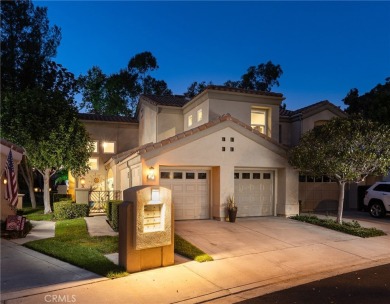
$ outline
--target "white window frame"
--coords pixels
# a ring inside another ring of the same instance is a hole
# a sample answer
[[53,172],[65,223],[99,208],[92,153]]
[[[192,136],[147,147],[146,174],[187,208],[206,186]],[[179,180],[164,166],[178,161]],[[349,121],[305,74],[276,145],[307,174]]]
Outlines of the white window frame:
[[[264,120],[265,124],[256,124],[252,122],[252,117],[251,118],[251,125],[252,129],[254,129],[260,132],[261,133],[266,135],[268,130],[267,131],[268,115],[268,111],[265,109],[259,109],[253,108],[255,109],[251,109],[251,117],[252,115],[252,113],[263,114],[264,114]],[[263,131],[261,130],[262,128],[263,130]]]

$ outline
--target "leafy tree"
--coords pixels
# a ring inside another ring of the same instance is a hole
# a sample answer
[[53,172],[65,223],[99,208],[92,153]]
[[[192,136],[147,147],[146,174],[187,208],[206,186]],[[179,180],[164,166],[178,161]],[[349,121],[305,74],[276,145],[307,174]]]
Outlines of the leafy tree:
[[74,100],[74,95],[78,92],[77,83],[73,74],[60,65],[50,59],[56,55],[56,50],[61,38],[60,29],[56,26],[50,27],[47,15],[47,8],[35,7],[31,1],[3,1],[1,5],[1,70],[2,76],[1,89],[2,89],[0,118],[2,136],[24,147],[27,153],[20,168],[28,186],[33,207],[36,206],[33,188],[31,166],[35,167],[45,178],[44,193],[45,213],[50,212],[49,185],[49,179],[51,174],[61,167],[72,170],[75,174],[84,172],[87,168],[87,161],[90,154],[90,142],[85,130],[77,120],[77,110]]
[[191,98],[197,95],[203,91],[204,90],[205,90],[208,85],[212,85],[212,82],[206,83],[205,81],[199,82],[199,83],[195,81],[187,88],[187,92],[184,93],[184,96]]
[[338,118],[334,118],[324,125],[316,127],[304,134],[297,146],[290,150],[289,161],[292,166],[298,169],[304,174],[315,176],[327,176],[339,184],[339,200],[337,221],[341,224],[342,218],[345,184],[349,182],[362,182],[369,174],[382,175],[387,173],[390,167],[390,126],[367,120],[361,118],[351,117],[346,119]]
[[346,112],[350,114],[358,114],[365,118],[385,124],[390,124],[390,78],[387,78],[385,84],[379,84],[375,87],[369,92],[359,96],[359,91],[355,88],[351,90],[343,100],[348,107],[346,108]]
[[87,72],[87,76],[79,76],[79,82],[83,94],[81,108],[85,107],[90,113],[112,115],[131,115],[131,104],[135,99],[141,90],[137,82],[137,77],[131,74],[127,71],[123,70],[118,73],[107,76],[100,68],[95,66]]
[[[39,88],[35,88],[13,93],[6,92],[2,103],[1,122],[2,132],[6,138],[14,142],[22,144],[27,152],[28,163],[44,177],[44,197],[45,213],[51,213],[49,191],[49,182],[50,178],[57,170],[62,169],[70,170],[77,176],[85,173],[88,169],[88,161],[93,149],[93,144],[85,128],[77,119],[77,110],[74,104],[70,101],[65,99],[62,94],[55,91],[48,92]],[[27,170],[23,174],[32,174]]]
[[137,105],[139,94],[170,95],[172,94],[164,80],[157,80],[150,75],[148,73],[158,68],[157,61],[155,57],[149,52],[144,52],[136,55],[130,59],[127,69],[123,69],[116,73],[109,75],[104,74],[100,68],[95,66],[89,70],[85,76],[81,75],[79,78],[79,82],[83,96],[82,99],[81,108],[85,108],[91,113],[111,115],[132,115]]
[[241,81],[238,87],[240,88],[252,90],[265,91],[269,92],[274,85],[279,86],[279,82],[278,80],[283,73],[282,69],[281,69],[280,65],[275,65],[269,60],[266,64],[262,63],[257,66],[252,66],[248,68],[247,73],[241,76]]
[[[241,76],[241,80],[235,81],[229,80],[224,83],[224,86],[232,88],[238,88],[250,90],[266,91],[269,92],[274,85],[279,86],[279,79],[283,73],[280,65],[275,65],[269,60],[266,64],[262,63],[257,66],[251,66],[248,68],[246,73]],[[198,82],[194,82],[187,88],[187,92],[184,93],[184,95],[191,98],[200,93],[209,85],[213,83],[206,84],[204,81],[199,83]]]
[[47,70],[47,63],[56,55],[56,51],[61,39],[61,30],[56,26],[50,27],[47,15],[47,8],[43,7],[34,7],[31,1],[25,1],[17,0],[15,1],[2,1],[1,6],[1,87],[2,91],[10,88],[20,91],[26,88],[32,88],[41,83],[45,77]]

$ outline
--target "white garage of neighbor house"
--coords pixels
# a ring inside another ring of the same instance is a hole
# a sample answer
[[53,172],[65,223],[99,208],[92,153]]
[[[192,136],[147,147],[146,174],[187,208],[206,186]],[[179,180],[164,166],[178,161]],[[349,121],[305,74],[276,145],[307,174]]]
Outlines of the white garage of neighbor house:
[[[214,120],[156,143],[152,143],[131,151],[130,155],[117,163],[118,169],[128,170],[133,179],[130,183],[132,187],[138,184],[159,185],[171,188],[175,210],[175,219],[179,220],[196,219],[224,219],[226,215],[226,203],[229,196],[234,194],[238,208],[238,217],[255,216],[289,215],[298,213],[298,173],[288,165],[286,148],[228,114]],[[148,171],[154,168],[154,179],[148,178]]]

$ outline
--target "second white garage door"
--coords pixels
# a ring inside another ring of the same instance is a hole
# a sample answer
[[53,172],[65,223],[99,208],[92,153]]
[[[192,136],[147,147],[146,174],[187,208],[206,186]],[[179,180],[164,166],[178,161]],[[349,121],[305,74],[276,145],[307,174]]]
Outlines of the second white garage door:
[[161,169],[160,174],[160,186],[168,188],[172,190],[173,204],[174,204],[175,220],[202,219],[209,219],[209,171],[199,170],[185,170]]
[[236,203],[238,207],[238,212],[237,216],[241,217],[256,216],[269,216],[274,214],[274,175],[272,171],[252,171],[238,170],[234,172],[235,184],[235,190],[234,192]]

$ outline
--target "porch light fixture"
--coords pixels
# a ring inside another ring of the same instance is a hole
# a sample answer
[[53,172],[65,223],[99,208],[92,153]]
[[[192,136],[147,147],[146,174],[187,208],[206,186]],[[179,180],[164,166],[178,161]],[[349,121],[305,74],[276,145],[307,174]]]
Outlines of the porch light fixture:
[[6,178],[4,178],[3,183],[6,185],[8,182]]
[[155,171],[153,167],[150,167],[148,171],[147,178],[150,180],[154,180],[155,178]]
[[85,179],[83,176],[80,180],[80,182],[83,189],[85,185]]

